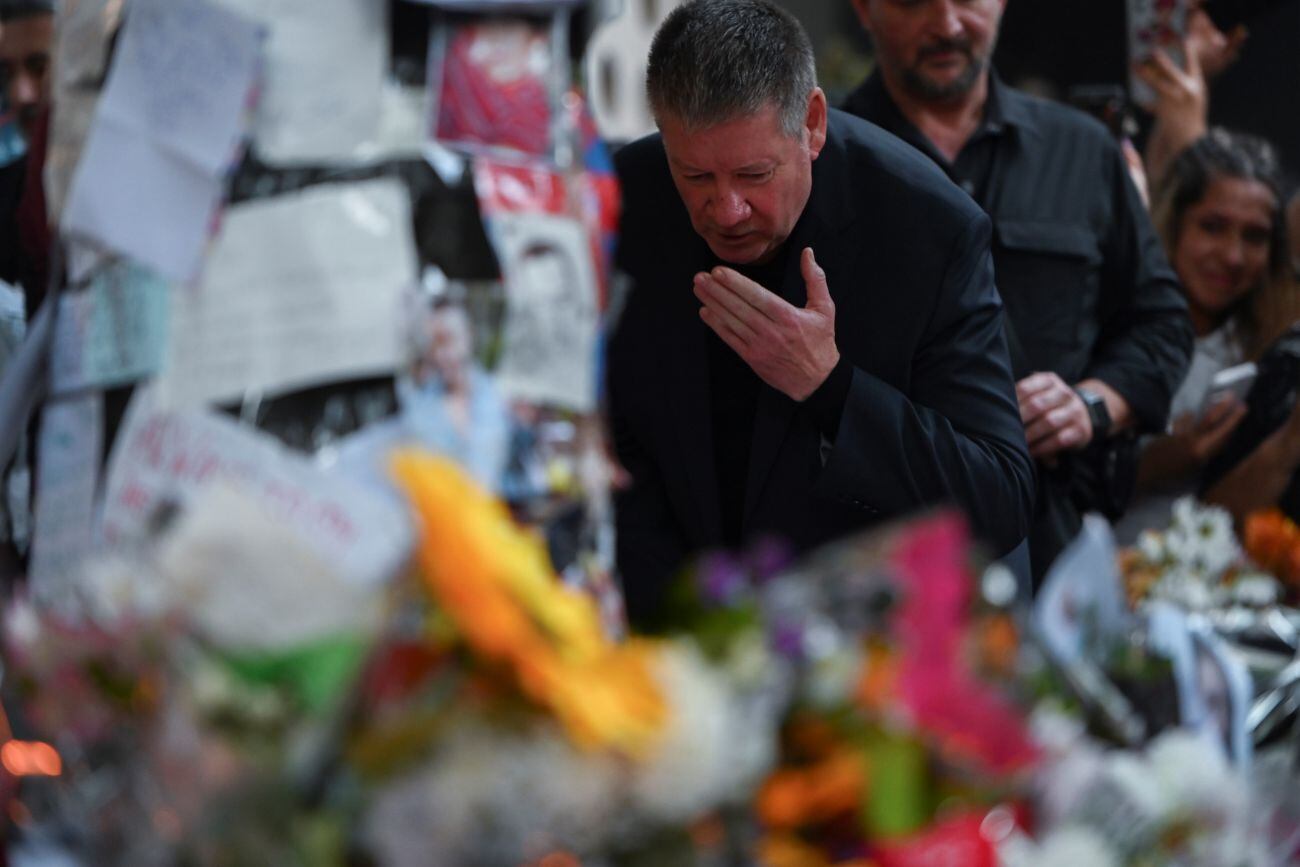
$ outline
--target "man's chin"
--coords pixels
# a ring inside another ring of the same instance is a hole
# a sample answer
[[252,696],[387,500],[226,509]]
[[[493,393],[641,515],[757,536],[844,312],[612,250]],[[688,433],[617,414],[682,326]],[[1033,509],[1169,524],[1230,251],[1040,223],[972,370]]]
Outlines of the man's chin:
[[985,69],[981,64],[971,63],[951,75],[937,77],[912,68],[903,75],[903,84],[912,95],[923,100],[935,102],[943,102],[961,99],[971,92]]

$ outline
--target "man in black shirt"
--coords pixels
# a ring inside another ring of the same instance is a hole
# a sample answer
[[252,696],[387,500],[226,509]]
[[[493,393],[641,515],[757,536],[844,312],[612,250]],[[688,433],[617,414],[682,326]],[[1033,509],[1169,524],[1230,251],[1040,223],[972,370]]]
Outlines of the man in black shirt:
[[1117,518],[1131,493],[1132,477],[1126,470],[1133,432],[1164,430],[1171,398],[1189,364],[1193,335],[1177,283],[1126,168],[1121,150],[1103,126],[1080,112],[1023,94],[1003,85],[988,66],[1006,0],[851,0],[876,47],[877,71],[847,100],[844,108],[891,131],[930,158],[992,217],[996,282],[1005,306],[1020,409],[1031,453],[1040,466],[1035,523],[1029,539],[1032,568],[1036,580],[1078,530],[1083,511],[1099,510]]
[[625,196],[618,262],[636,283],[610,347],[608,389],[614,447],[633,484],[617,498],[618,563],[633,624],[651,623],[670,575],[694,554],[709,548],[739,546],[760,536],[779,536],[801,551],[884,519],[945,502],[964,508],[977,534],[1000,553],[1023,540],[1031,511],[1032,471],[1019,418],[992,274],[987,217],[923,157],[874,126],[828,108],[815,79],[811,46],[795,19],[764,0],[691,0],[668,16],[651,49],[647,86],[661,133],[632,143],[615,157]]

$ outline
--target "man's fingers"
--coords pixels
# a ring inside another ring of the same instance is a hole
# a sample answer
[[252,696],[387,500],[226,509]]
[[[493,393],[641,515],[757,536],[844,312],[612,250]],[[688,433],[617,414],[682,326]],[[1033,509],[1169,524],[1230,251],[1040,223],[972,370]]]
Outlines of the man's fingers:
[[1029,390],[1021,391],[1018,387],[1017,394],[1022,424],[1027,426],[1050,411],[1068,402],[1073,393],[1054,379],[1049,382],[1048,386],[1037,390]]
[[1031,446],[1056,434],[1070,424],[1070,407],[1059,407],[1040,415],[1037,419],[1027,425],[1025,430],[1026,440]]
[[814,253],[811,247],[805,247],[801,255],[801,272],[805,283],[807,296],[806,309],[823,312],[831,312],[834,308],[833,302],[830,295],[825,272],[816,262]]
[[721,290],[732,293],[763,315],[775,321],[785,309],[793,309],[789,304],[777,295],[732,269],[720,265],[707,274]]
[[707,307],[713,308],[715,312],[731,321],[731,327],[739,334],[747,339],[751,338],[766,318],[763,314],[752,306],[743,298],[720,284],[708,274],[697,274],[694,281],[694,287],[697,298]]
[[1016,389],[1018,399],[1022,401],[1035,394],[1060,382],[1059,377],[1049,372],[1040,372],[1032,374],[1017,382]]
[[1083,433],[1073,426],[1063,429],[1048,437],[1042,439],[1029,447],[1030,456],[1038,460],[1068,450],[1076,448],[1082,444]]

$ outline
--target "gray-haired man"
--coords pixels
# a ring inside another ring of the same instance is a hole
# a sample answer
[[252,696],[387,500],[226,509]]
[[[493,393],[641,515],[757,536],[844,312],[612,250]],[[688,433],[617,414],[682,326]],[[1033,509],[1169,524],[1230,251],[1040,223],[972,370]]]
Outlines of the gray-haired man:
[[632,621],[647,625],[660,609],[666,578],[691,555],[706,548],[740,546],[759,536],[779,536],[801,550],[892,516],[946,501],[964,508],[978,535],[1002,553],[1023,539],[1031,510],[1032,470],[1019,417],[992,276],[988,219],[926,159],[871,125],[829,109],[816,81],[808,36],[791,16],[763,0],[692,0],[671,13],[657,34],[650,54],[648,92],[661,133],[625,147],[616,158],[625,198],[619,262],[636,283],[610,352],[610,412],[617,454],[633,480],[617,501],[618,559]]

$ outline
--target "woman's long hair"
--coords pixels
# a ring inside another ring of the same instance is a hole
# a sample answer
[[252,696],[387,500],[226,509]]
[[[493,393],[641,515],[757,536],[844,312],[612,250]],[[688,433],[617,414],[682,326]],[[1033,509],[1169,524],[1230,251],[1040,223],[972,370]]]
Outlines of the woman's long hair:
[[1174,259],[1185,213],[1205,197],[1211,184],[1221,178],[1260,182],[1270,191],[1274,199],[1267,264],[1258,284],[1228,312],[1247,358],[1257,358],[1280,333],[1300,318],[1300,294],[1289,258],[1285,212],[1276,154],[1271,145],[1259,138],[1215,128],[1188,147],[1171,163],[1156,191],[1152,207],[1153,219],[1169,256]]

